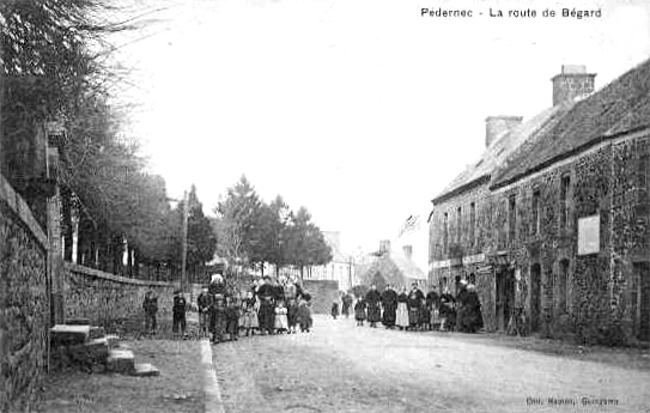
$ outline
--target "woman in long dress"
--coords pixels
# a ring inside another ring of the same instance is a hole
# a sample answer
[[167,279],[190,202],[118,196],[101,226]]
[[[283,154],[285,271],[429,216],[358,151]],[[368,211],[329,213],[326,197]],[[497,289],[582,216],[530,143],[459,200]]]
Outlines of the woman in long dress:
[[370,324],[370,327],[376,327],[376,323],[380,321],[381,317],[381,311],[380,306],[381,298],[380,294],[377,290],[375,285],[373,284],[370,289],[366,295],[365,300],[367,307],[368,320]]
[[408,296],[406,291],[406,287],[402,287],[401,292],[399,295],[397,300],[396,325],[402,330],[409,327],[408,309],[407,306]]

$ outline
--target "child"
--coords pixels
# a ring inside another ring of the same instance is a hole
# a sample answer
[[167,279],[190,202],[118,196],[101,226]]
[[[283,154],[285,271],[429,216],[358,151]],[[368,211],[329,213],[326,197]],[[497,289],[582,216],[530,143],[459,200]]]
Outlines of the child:
[[284,301],[280,300],[277,307],[275,309],[275,328],[278,333],[283,333],[288,331],[287,309],[284,305]]
[[211,330],[213,334],[212,343],[215,344],[223,341],[226,328],[226,310],[224,305],[223,296],[220,294],[216,294],[214,298],[212,310],[211,326]]
[[143,308],[145,312],[145,333],[154,335],[156,334],[157,324],[156,314],[158,310],[158,306],[157,297],[154,296],[152,291],[150,289],[145,295],[143,304]]
[[355,318],[357,322],[357,326],[363,326],[364,322],[366,318],[365,309],[365,304],[364,299],[360,297],[357,301],[354,306],[355,314]]
[[177,337],[180,329],[180,337],[185,337],[186,323],[186,311],[187,303],[185,298],[183,295],[181,290],[176,290],[174,294],[172,311],[173,313],[173,319],[172,332],[176,338]]
[[230,296],[226,296],[225,314],[226,316],[226,332],[229,336],[230,341],[238,341],[239,323],[239,310],[238,305],[236,299]]
[[305,294],[300,298],[297,313],[297,321],[300,326],[301,332],[309,332],[312,325],[312,320],[310,306],[310,300],[311,298],[309,294]]
[[297,316],[298,306],[296,298],[291,298],[288,305],[287,310],[288,330],[289,334],[296,333],[297,331]]
[[331,314],[334,320],[336,320],[339,314],[339,304],[337,299],[334,299],[332,305],[331,310]]
[[246,298],[243,302],[242,311],[243,309],[243,321],[242,326],[246,331],[246,336],[254,335],[254,329],[259,328],[259,324],[257,315],[256,302],[252,292],[249,291]]
[[203,288],[201,294],[198,296],[197,301],[199,315],[199,319],[200,337],[207,337],[209,328],[209,319],[210,313],[212,306],[213,296],[208,293],[208,287]]

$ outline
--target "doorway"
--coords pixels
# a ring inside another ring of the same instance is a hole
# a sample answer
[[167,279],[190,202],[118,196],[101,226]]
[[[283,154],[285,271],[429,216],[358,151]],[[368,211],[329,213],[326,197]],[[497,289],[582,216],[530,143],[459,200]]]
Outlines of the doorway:
[[541,314],[541,264],[532,264],[530,271],[530,324],[531,332],[535,332],[539,331]]
[[507,267],[502,267],[497,271],[496,278],[496,314],[497,330],[500,332],[505,332],[511,317],[515,302],[515,284],[514,269]]

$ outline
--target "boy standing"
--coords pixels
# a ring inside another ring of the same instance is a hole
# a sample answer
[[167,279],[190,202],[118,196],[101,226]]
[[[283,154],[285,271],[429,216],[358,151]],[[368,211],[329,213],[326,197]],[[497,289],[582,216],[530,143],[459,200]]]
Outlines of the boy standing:
[[208,287],[202,289],[202,291],[198,297],[197,300],[199,315],[199,323],[200,333],[202,337],[206,337],[208,333],[209,321],[213,298],[208,292]]
[[152,291],[150,290],[146,292],[145,297],[143,303],[143,308],[145,312],[145,334],[156,334],[157,324],[156,314],[158,309],[157,297],[154,296]]
[[177,336],[180,327],[180,331],[181,337],[185,337],[186,323],[186,311],[187,303],[185,298],[181,290],[177,290],[174,293],[172,313],[173,311],[173,318],[172,333]]

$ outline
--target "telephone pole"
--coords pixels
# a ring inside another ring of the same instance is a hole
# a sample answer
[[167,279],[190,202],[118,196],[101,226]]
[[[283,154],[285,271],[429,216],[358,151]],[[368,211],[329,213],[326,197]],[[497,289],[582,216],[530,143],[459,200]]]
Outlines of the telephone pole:
[[187,276],[186,272],[187,262],[187,248],[188,226],[188,210],[189,210],[187,189],[184,191],[183,206],[183,216],[182,239],[182,257],[181,278],[180,287],[182,292],[185,293],[187,288]]

